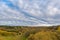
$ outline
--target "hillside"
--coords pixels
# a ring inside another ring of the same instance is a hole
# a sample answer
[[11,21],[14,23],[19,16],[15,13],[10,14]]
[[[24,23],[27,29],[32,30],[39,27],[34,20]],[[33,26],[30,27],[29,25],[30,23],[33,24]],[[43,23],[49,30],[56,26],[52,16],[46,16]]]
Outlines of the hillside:
[[39,27],[38,26],[36,27],[23,26],[0,26],[0,40],[60,40],[60,26],[55,26],[45,27],[47,26],[41,27],[43,26]]

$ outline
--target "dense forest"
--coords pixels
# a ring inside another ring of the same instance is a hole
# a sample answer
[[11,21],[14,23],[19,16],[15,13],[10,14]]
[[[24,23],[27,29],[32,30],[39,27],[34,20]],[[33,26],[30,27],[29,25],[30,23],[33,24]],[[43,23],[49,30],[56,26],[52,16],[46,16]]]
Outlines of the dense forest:
[[48,26],[50,27],[46,26],[35,26],[37,27],[31,26],[0,26],[0,40],[60,40],[60,26]]

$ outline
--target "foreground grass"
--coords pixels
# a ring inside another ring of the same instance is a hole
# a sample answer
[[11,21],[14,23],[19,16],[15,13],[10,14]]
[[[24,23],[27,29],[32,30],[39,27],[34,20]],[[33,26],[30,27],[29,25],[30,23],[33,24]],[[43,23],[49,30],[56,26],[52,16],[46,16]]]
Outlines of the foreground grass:
[[19,38],[21,37],[17,35],[15,36],[0,36],[0,40],[22,40]]
[[9,37],[5,36],[0,36],[0,40],[15,40],[14,37],[15,36],[7,36]]

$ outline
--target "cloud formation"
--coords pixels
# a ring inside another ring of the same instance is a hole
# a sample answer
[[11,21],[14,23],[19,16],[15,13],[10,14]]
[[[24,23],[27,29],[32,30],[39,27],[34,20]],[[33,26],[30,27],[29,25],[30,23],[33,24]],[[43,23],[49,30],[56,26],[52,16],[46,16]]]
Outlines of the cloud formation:
[[0,0],[0,25],[18,25],[22,26],[20,25],[24,26],[33,25],[31,26],[36,25],[59,25],[60,23],[60,4],[59,0]]

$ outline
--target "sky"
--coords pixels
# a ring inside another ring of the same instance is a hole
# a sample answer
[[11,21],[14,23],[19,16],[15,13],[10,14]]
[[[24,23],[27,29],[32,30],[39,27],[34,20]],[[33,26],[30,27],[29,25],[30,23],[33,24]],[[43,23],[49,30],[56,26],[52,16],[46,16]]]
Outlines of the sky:
[[45,26],[50,25],[60,25],[60,0],[0,0],[0,25],[5,25],[18,26],[41,26],[42,25],[44,26],[47,25]]

